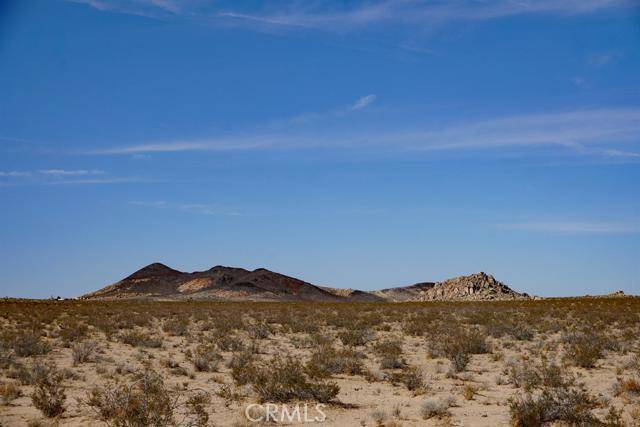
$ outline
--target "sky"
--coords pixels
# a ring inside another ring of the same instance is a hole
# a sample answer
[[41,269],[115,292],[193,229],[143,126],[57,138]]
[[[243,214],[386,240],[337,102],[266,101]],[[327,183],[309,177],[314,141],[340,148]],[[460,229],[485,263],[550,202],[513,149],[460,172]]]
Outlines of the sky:
[[185,0],[3,0],[0,9],[0,295],[19,297],[78,296],[116,281],[149,263],[160,262],[184,271],[204,270],[216,265],[264,267],[320,285],[371,290],[485,271],[518,290],[544,296],[603,294],[619,289],[640,294],[640,2],[619,0],[369,1],[338,2]]

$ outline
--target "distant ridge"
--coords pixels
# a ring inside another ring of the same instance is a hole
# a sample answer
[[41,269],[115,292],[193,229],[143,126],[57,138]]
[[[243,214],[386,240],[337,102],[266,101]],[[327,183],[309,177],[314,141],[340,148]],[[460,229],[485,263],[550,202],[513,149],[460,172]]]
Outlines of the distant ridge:
[[369,292],[351,289],[341,289],[319,286],[288,276],[262,268],[251,271],[242,268],[222,266],[215,266],[208,270],[189,273],[176,270],[160,263],[152,263],[115,283],[81,297],[85,299],[126,299],[139,298],[177,300],[187,299],[208,300],[254,301],[383,302],[430,301],[445,300],[509,300],[530,298],[527,294],[516,292],[484,272],[454,278],[441,282],[424,282],[404,287],[398,287]]

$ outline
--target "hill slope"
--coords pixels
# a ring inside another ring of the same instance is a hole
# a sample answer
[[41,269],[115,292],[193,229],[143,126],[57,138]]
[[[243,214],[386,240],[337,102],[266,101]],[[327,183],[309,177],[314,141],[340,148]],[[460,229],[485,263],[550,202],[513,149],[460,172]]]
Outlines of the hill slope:
[[429,301],[434,300],[500,300],[527,299],[528,295],[515,292],[507,286],[482,272],[467,276],[462,276],[441,282],[424,282],[404,287],[390,288],[371,292],[349,289],[340,289],[317,286],[307,282],[262,268],[251,271],[241,268],[221,266],[216,266],[208,270],[189,273],[179,271],[159,263],[153,263],[139,270],[116,283],[81,297],[87,299],[118,299],[129,298],[180,299],[272,301],[381,302]]

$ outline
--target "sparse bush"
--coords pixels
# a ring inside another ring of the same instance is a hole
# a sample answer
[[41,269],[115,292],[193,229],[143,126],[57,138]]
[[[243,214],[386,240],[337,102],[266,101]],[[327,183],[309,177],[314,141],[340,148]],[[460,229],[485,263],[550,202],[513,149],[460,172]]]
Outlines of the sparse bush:
[[263,323],[257,323],[249,326],[247,330],[249,336],[253,339],[264,339],[268,337],[270,333],[269,327],[266,323],[262,322]]
[[28,331],[6,332],[2,337],[7,347],[11,347],[16,356],[21,357],[27,357],[46,354],[51,350],[51,346],[47,342],[43,340],[39,334],[26,330]]
[[490,352],[486,334],[479,329],[475,328],[470,328],[467,330],[459,329],[446,333],[441,332],[436,334],[430,338],[431,346],[431,351],[435,356],[446,357],[451,360],[453,368],[455,372],[460,372],[466,369],[467,364],[469,363],[471,354],[480,354]]
[[229,335],[219,335],[214,337],[214,341],[219,348],[223,351],[231,351],[236,352],[244,350],[245,346],[242,340],[236,335],[231,334]]
[[137,331],[132,330],[120,333],[120,340],[124,343],[135,347],[158,348],[162,347],[162,338],[153,336],[141,331]]
[[632,398],[635,397],[640,396],[640,381],[636,378],[632,377],[630,378],[619,378],[614,385],[613,390],[615,396],[625,395]]
[[256,359],[253,353],[248,351],[244,351],[239,353],[234,354],[227,365],[231,370],[231,375],[237,385],[244,385],[253,382],[257,375],[257,368],[255,364]]
[[65,411],[64,403],[66,399],[66,396],[62,382],[64,378],[63,374],[52,365],[34,375],[35,379],[35,389],[31,395],[31,399],[34,406],[38,409],[47,417],[55,417],[61,414]]
[[388,340],[375,344],[374,350],[380,359],[380,369],[399,369],[406,366],[406,362],[401,359],[402,351],[402,342],[395,340]]
[[524,427],[539,426],[556,421],[564,422],[573,425],[598,425],[599,421],[592,415],[591,411],[597,404],[584,390],[565,388],[545,388],[539,396],[528,395],[512,397],[509,401],[511,418],[514,425]]
[[357,375],[363,373],[363,365],[362,360],[366,356],[352,350],[345,350],[337,351],[332,347],[321,347],[311,355],[310,359],[306,365],[306,371],[311,378],[324,378],[329,377],[334,374],[341,373],[351,375]]
[[83,322],[79,322],[75,320],[71,320],[63,323],[58,333],[58,335],[62,340],[64,346],[69,347],[73,342],[77,342],[83,339],[87,335],[88,331],[88,325]]
[[338,333],[338,337],[342,342],[346,346],[350,346],[355,347],[360,346],[364,346],[374,338],[374,333],[367,329],[351,329],[353,330],[348,330]]
[[163,331],[173,336],[185,336],[188,332],[189,323],[190,323],[188,318],[171,318],[164,322],[162,327]]
[[215,346],[210,344],[201,344],[196,349],[191,357],[191,361],[198,372],[215,372],[217,369],[219,364],[222,359],[221,355],[217,353]]
[[73,364],[76,365],[84,363],[91,361],[95,352],[96,348],[96,343],[92,341],[82,341],[72,347],[72,354]]
[[20,388],[16,384],[12,382],[6,383],[0,383],[0,401],[2,405],[6,405],[21,396],[22,396],[22,392]]
[[566,348],[566,356],[578,366],[585,368],[593,368],[598,360],[602,357],[604,348],[602,339],[598,335],[591,333],[586,333],[578,332],[565,334],[562,338]]
[[440,418],[448,417],[449,413],[448,409],[449,407],[447,403],[441,400],[429,399],[422,403],[420,410],[420,413],[423,419]]
[[373,421],[375,422],[376,426],[382,427],[387,419],[388,418],[387,413],[381,410],[375,410],[370,415]]
[[305,374],[303,365],[298,361],[290,357],[284,359],[276,358],[260,369],[254,381],[253,387],[261,402],[286,402],[294,399],[307,400],[313,400],[325,403],[333,399],[339,393],[339,388],[337,384],[332,382],[324,383],[309,381]]
[[[113,384],[107,387],[95,387],[89,394],[85,403],[93,409],[100,420],[115,426],[154,426],[158,427],[178,425],[193,426],[206,426],[209,418],[204,408],[209,399],[207,394],[200,393],[186,399],[179,393],[166,387],[161,376],[151,369],[147,369],[137,377],[132,384]],[[184,421],[176,423],[175,412],[179,407],[186,407],[186,415]]]
[[473,400],[478,390],[477,387],[470,384],[466,384],[464,387],[463,391],[463,395],[466,400]]
[[510,360],[508,362],[507,360],[504,374],[507,376],[509,382],[518,388],[524,388],[525,391],[529,391],[541,384],[541,380],[539,372],[529,364],[522,361]]
[[403,383],[409,391],[417,392],[424,391],[426,386],[424,378],[422,372],[418,368],[414,367],[409,367],[403,371],[402,378]]

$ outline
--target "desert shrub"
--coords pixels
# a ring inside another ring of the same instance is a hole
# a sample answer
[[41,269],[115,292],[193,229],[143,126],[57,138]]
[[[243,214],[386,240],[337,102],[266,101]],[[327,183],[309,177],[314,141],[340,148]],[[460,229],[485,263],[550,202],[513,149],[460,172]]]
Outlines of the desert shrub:
[[163,331],[173,336],[183,336],[187,335],[188,331],[189,323],[190,323],[188,318],[172,318],[165,321],[162,326]]
[[216,347],[211,344],[200,344],[195,350],[191,356],[191,361],[198,372],[209,372],[216,371],[221,360],[222,360],[222,356],[216,351]]
[[524,388],[524,390],[529,391],[541,384],[541,378],[539,372],[529,364],[523,361],[510,360],[506,362],[505,372],[504,373],[511,384],[518,388]]
[[338,332],[338,337],[342,342],[346,346],[350,346],[354,347],[359,346],[364,346],[373,339],[374,335],[370,330],[366,329],[353,329],[349,330]]
[[253,324],[248,326],[247,331],[250,338],[255,339],[264,339],[268,337],[271,332],[269,326],[264,322]]
[[227,365],[231,370],[231,375],[237,385],[244,385],[253,382],[258,374],[256,364],[256,357],[251,351],[243,351],[238,353],[233,354]]
[[386,421],[388,417],[386,412],[382,410],[374,410],[370,415],[370,416],[376,425],[377,426],[381,427],[385,425],[385,421]]
[[[207,394],[198,394],[185,400],[183,396],[176,390],[167,389],[162,378],[154,370],[148,369],[138,375],[132,384],[112,384],[107,387],[97,387],[93,388],[84,402],[94,410],[98,418],[110,425],[119,426],[153,426],[157,427],[178,425],[197,426],[206,426],[208,421],[208,415],[204,409],[204,405],[210,400]],[[186,413],[183,421],[176,422],[176,411],[181,407],[186,407]]]
[[614,395],[617,396],[624,395],[631,398],[635,397],[640,396],[640,380],[631,376],[630,378],[618,378],[617,382],[614,384],[613,389]]
[[544,387],[567,387],[574,384],[574,379],[569,375],[564,375],[561,367],[552,362],[549,363],[543,362],[537,369],[541,383]]
[[395,340],[388,340],[377,343],[373,348],[380,360],[380,365],[381,369],[396,369],[403,368],[407,364],[401,359],[402,351],[402,342]]
[[467,383],[464,387],[463,391],[463,395],[466,401],[467,400],[473,400],[478,390],[477,386],[472,385]]
[[200,392],[188,398],[185,404],[188,416],[184,423],[188,427],[205,427],[209,425],[209,415],[205,409],[205,405],[209,404],[211,400],[210,396],[206,393]]
[[306,365],[306,371],[311,378],[324,378],[329,377],[334,374],[341,373],[351,375],[357,375],[363,373],[363,363],[364,355],[355,351],[349,349],[338,351],[333,347],[328,346],[320,348],[313,352],[309,360]]
[[0,369],[7,369],[15,363],[15,356],[12,349],[3,341],[5,340],[0,339]]
[[217,335],[212,338],[220,350],[225,351],[230,351],[235,352],[244,350],[245,346],[241,338],[236,335],[232,334],[226,335]]
[[100,316],[96,316],[89,321],[95,328],[104,333],[107,340],[111,340],[117,331],[117,327],[113,321],[113,320],[107,317]]
[[418,368],[414,367],[410,367],[403,370],[402,377],[402,381],[403,383],[409,391],[418,392],[424,390],[426,386],[423,374]]
[[490,352],[486,334],[482,330],[475,328],[463,329],[459,328],[447,333],[437,333],[430,338],[432,354],[439,357],[447,357],[452,363],[452,367],[455,372],[460,372],[466,369],[467,364],[469,363],[471,354],[480,354]]
[[35,388],[31,396],[32,404],[38,409],[47,417],[55,417],[61,414],[65,411],[64,404],[66,397],[62,383],[64,378],[63,373],[57,370],[53,365],[49,365],[46,369],[41,370],[35,377]]
[[239,402],[242,398],[241,394],[233,390],[229,384],[222,384],[220,388],[216,391],[216,395],[224,399],[227,406],[233,402]]
[[11,382],[5,383],[0,383],[0,400],[1,404],[6,405],[8,404],[22,395],[21,389],[15,383]]
[[55,368],[52,364],[47,364],[40,360],[37,360],[28,365],[20,363],[15,363],[7,373],[7,377],[19,380],[22,385],[34,385],[41,379],[46,379],[54,374]]
[[448,417],[449,413],[448,409],[449,407],[448,403],[442,400],[428,399],[421,404],[420,413],[423,419],[439,418]]
[[309,381],[305,373],[304,367],[298,360],[288,357],[284,359],[275,358],[259,370],[253,384],[254,390],[262,402],[286,402],[294,399],[307,400],[313,400],[325,403],[333,399],[339,392],[338,384],[331,382],[326,383]]
[[120,333],[119,337],[122,342],[129,345],[136,347],[157,348],[162,347],[162,338],[154,336],[139,330],[132,330],[126,331]]
[[92,341],[82,341],[72,347],[72,354],[73,364],[76,365],[84,363],[91,361],[96,350],[96,343]]
[[602,357],[604,349],[603,341],[600,336],[592,333],[576,332],[563,335],[562,340],[565,345],[565,350],[567,358],[574,362],[578,366],[585,368],[594,368],[596,361]]
[[509,335],[510,335],[517,340],[522,341],[528,341],[532,340],[534,336],[534,331],[530,327],[523,324],[516,324],[508,331]]
[[60,330],[58,331],[58,335],[61,339],[65,347],[69,347],[71,343],[79,341],[83,339],[87,335],[88,331],[88,325],[83,322],[79,322],[75,320],[70,320],[65,322],[60,326]]
[[509,399],[510,413],[513,424],[520,427],[539,426],[558,421],[573,425],[599,425],[599,422],[590,411],[598,405],[584,390],[570,388],[545,388],[540,395],[536,396],[529,394],[514,397]]
[[51,346],[47,342],[42,339],[40,335],[32,331],[27,330],[23,331],[8,331],[3,334],[2,339],[6,347],[12,348],[15,355],[19,357],[26,357],[45,354],[51,350]]
[[181,376],[189,376],[189,371],[185,368],[180,365],[180,363],[171,359],[164,359],[160,361],[160,365],[168,369],[172,375]]
[[503,318],[496,318],[487,325],[487,333],[494,338],[500,338],[506,335],[510,336],[517,340],[524,341],[530,341],[534,336],[534,332],[531,327],[523,323],[516,323],[507,321]]

